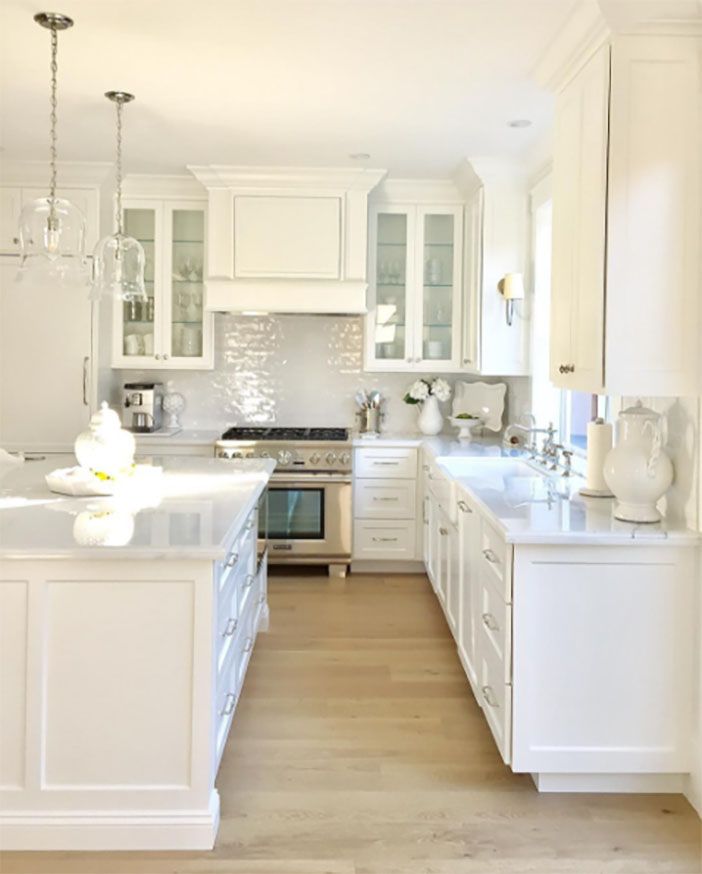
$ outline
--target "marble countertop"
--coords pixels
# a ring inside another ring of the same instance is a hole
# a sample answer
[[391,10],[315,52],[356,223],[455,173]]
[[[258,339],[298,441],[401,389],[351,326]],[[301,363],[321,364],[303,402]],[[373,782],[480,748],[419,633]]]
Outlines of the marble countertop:
[[[56,468],[73,466],[75,457],[57,455],[47,460],[7,465],[0,468],[0,558],[65,559],[220,559],[225,556],[227,544],[237,532],[258,500],[276,464],[271,460],[222,461],[214,458],[156,457],[152,461],[163,468],[162,484],[151,494],[116,497],[70,497],[51,493],[45,483],[44,476]],[[89,545],[85,539],[96,539],[108,545]]]
[[182,429],[175,432],[165,428],[155,432],[134,434],[138,447],[141,443],[144,448],[150,448],[159,443],[185,445],[209,445],[214,446],[215,441],[220,438],[223,430],[203,429]]

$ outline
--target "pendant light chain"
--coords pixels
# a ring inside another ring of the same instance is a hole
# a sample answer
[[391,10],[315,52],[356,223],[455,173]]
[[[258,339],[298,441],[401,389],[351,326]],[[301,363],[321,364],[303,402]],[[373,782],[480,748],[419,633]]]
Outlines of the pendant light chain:
[[50,68],[51,72],[50,119],[50,165],[51,169],[50,182],[50,221],[55,223],[55,206],[57,175],[57,81],[58,66],[57,61],[58,37],[56,27],[51,27],[51,61]]
[[116,166],[116,182],[117,186],[116,195],[116,214],[117,233],[121,236],[123,232],[122,195],[122,120],[123,102],[120,100],[116,102],[117,114],[117,143]]

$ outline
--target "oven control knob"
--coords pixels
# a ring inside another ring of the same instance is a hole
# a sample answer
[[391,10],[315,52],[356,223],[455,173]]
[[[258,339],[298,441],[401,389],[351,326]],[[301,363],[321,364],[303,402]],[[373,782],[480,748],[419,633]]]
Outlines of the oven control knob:
[[259,456],[261,458],[269,458],[270,456],[269,452],[265,450],[261,450],[263,451],[260,451]]
[[309,460],[310,464],[315,465],[319,464],[321,457],[318,453],[313,453],[309,458]]
[[349,464],[351,460],[351,456],[348,452],[344,452],[340,455],[339,460],[341,464],[345,465]]
[[283,465],[287,465],[291,463],[293,459],[292,451],[287,450],[282,450],[278,452],[277,460]]
[[217,457],[223,459],[228,459],[232,456],[231,455],[229,451],[224,449],[218,449],[217,452]]
[[326,460],[327,464],[332,465],[336,462],[337,458],[336,459],[336,454],[333,452],[328,452],[326,455]]

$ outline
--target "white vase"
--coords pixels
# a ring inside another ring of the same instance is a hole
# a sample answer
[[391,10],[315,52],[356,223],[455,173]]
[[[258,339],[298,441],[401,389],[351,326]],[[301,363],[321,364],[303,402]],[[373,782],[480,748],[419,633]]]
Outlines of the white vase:
[[661,417],[655,411],[645,408],[640,402],[620,413],[616,427],[617,437],[616,445],[606,456],[603,473],[606,483],[617,499],[614,516],[619,519],[632,522],[656,522],[661,519],[656,504],[670,486],[673,478],[673,464],[662,448]]
[[437,398],[432,394],[422,402],[420,413],[418,419],[418,426],[420,431],[427,436],[434,436],[441,432],[443,425],[443,417],[440,410]]

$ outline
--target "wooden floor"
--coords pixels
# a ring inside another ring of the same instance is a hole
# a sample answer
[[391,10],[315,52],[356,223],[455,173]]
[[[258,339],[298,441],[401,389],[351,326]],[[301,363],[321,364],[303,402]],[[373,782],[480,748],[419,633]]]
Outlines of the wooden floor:
[[527,776],[515,776],[502,763],[463,674],[441,611],[425,578],[354,576],[343,585],[321,577],[273,578],[270,585],[271,631],[259,637],[218,781],[223,817],[216,849],[210,853],[5,854],[0,863],[1,874],[189,874],[461,874],[484,872],[507,874],[700,873],[700,821],[682,796],[606,796],[538,795]]

